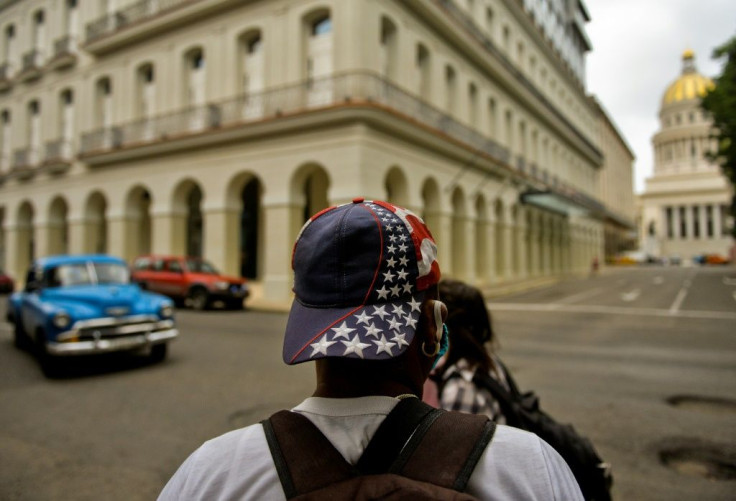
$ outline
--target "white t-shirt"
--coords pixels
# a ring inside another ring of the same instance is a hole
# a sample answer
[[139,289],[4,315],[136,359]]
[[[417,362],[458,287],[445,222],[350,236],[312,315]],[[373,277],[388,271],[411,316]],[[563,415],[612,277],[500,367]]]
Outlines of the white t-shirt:
[[[262,426],[256,424],[223,435],[207,442],[189,456],[161,492],[158,500],[284,500],[285,496],[274,465]],[[583,499],[573,475],[566,463],[548,444],[534,434],[498,424],[491,442],[473,471],[466,492],[480,499],[489,500],[554,500],[571,501]],[[312,421],[349,463],[355,464],[382,421],[399,401],[391,397],[374,396],[351,399],[308,398],[291,411],[300,413]]]

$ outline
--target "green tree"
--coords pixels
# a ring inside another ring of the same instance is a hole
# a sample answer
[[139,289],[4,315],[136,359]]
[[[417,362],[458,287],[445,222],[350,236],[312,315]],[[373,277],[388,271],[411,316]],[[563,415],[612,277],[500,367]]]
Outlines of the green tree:
[[[715,87],[708,91],[701,101],[701,107],[712,116],[715,129],[714,136],[717,140],[718,150],[710,153],[709,157],[720,165],[724,174],[736,189],[736,35],[723,45],[714,49],[712,57],[716,59],[725,59],[725,63],[721,74],[715,78]],[[736,219],[736,196],[731,203],[731,215]],[[732,228],[732,235],[736,238],[736,223]]]

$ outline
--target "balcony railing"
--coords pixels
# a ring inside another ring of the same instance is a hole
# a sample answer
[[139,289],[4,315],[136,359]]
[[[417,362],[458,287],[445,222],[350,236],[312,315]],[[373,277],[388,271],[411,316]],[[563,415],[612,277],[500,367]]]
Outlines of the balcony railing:
[[44,163],[69,162],[73,158],[72,143],[70,139],[64,138],[63,138],[52,141],[46,143]]
[[27,71],[40,69],[43,64],[42,58],[43,59],[41,51],[37,49],[33,49],[23,54],[23,62],[22,71],[26,72]]
[[154,16],[166,10],[191,3],[198,0],[141,0],[115,12],[108,14],[86,25],[86,43],[90,43],[115,32],[129,25]]
[[213,130],[219,127],[231,127],[317,109],[348,104],[370,105],[390,110],[443,133],[452,138],[486,154],[498,162],[508,165],[510,158],[509,151],[491,139],[468,127],[413,95],[399,88],[376,74],[365,72],[351,72],[274,89],[255,94],[242,95],[225,101],[185,109],[172,113],[119,125],[113,128],[103,128],[83,135],[80,153],[102,152],[117,147],[129,147]]
[[54,49],[53,56],[48,63],[48,67],[52,69],[59,69],[71,66],[77,62],[77,44],[75,36],[71,35],[66,35],[54,41]]

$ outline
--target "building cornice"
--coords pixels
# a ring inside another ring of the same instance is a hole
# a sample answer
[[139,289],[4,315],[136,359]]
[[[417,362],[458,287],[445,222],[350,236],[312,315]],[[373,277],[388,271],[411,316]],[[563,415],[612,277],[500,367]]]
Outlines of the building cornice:
[[[566,142],[597,168],[603,164],[603,156],[599,149],[574,126],[501,52],[492,42],[478,33],[473,33],[455,16],[456,12],[448,10],[448,3],[443,0],[406,0],[405,4],[415,15],[423,17],[427,24],[435,29],[436,34],[455,47],[479,68],[519,101],[526,104],[526,110],[545,123],[552,130],[557,131]],[[489,64],[490,60],[497,64]]]

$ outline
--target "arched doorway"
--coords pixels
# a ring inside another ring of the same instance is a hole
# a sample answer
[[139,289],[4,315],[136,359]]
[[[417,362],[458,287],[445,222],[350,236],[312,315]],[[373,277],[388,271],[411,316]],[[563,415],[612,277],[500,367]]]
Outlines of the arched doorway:
[[84,248],[85,252],[98,253],[107,253],[107,241],[108,231],[106,214],[108,205],[104,196],[99,192],[95,192],[88,197],[85,210],[85,217],[86,221],[85,228]]
[[17,241],[16,246],[17,264],[16,275],[19,277],[24,275],[35,257],[34,224],[35,212],[33,207],[30,202],[26,201],[20,206],[17,217]]
[[261,211],[260,207],[261,185],[258,179],[252,178],[242,189],[240,198],[241,206],[239,232],[240,236],[239,241],[239,268],[241,276],[251,279],[256,279],[258,276],[259,256],[260,226]]
[[504,277],[506,258],[505,260],[506,255],[504,251],[505,240],[504,237],[504,228],[506,223],[505,216],[505,209],[502,201],[500,199],[495,201],[494,214],[495,223],[494,228],[494,235],[496,272],[496,276],[500,278]]
[[152,226],[150,213],[152,201],[151,195],[149,190],[142,186],[136,186],[129,193],[126,200],[126,223],[128,226],[126,230],[126,237],[129,243],[125,246],[130,254],[126,258],[131,259],[143,254],[150,254],[152,246]]
[[65,199],[61,197],[56,197],[49,206],[48,223],[48,252],[51,254],[64,254],[68,253],[68,246],[69,242],[68,233],[68,205]]
[[399,167],[392,167],[386,176],[385,180],[386,200],[392,203],[403,207],[407,207],[409,203],[408,186],[406,177]]
[[452,218],[452,228],[451,232],[452,238],[452,245],[451,249],[452,255],[452,272],[455,277],[462,279],[467,278],[468,264],[466,258],[467,238],[466,231],[467,213],[465,201],[465,197],[461,189],[457,188],[453,191],[452,202],[453,211]]
[[476,264],[475,268],[479,278],[486,281],[489,271],[488,264],[489,260],[488,237],[488,227],[487,204],[485,198],[480,194],[476,200],[475,208],[476,216],[475,228],[476,242],[475,258]]

